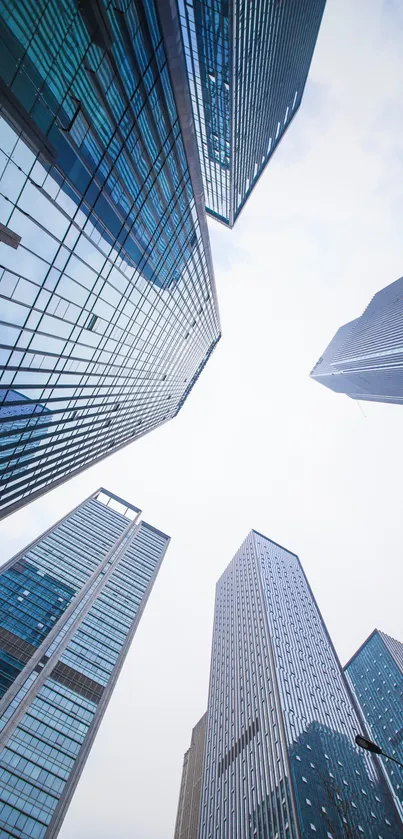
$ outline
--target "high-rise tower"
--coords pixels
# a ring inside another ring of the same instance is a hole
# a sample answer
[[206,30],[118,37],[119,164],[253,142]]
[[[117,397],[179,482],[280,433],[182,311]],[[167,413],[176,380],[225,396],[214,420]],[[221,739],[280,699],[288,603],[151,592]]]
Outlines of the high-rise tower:
[[374,295],[364,313],[358,318],[340,328],[311,372],[311,377],[335,392],[345,393],[351,398],[359,400],[403,404],[403,278],[400,278]]
[[183,404],[221,335],[197,147],[178,17],[174,0],[63,0],[0,0],[0,501],[1,517],[176,415]]
[[205,749],[207,713],[206,712],[196,725],[192,731],[191,744],[184,756],[182,775],[175,831],[174,839],[198,839],[199,833],[201,790]]
[[[371,738],[388,754],[403,762],[403,644],[380,631],[375,629],[348,662],[344,669],[351,684],[370,733]],[[383,766],[388,775],[391,785],[400,804],[400,810],[403,816],[403,769],[391,761],[383,759]]]
[[5,839],[52,839],[56,837],[114,687],[169,542],[169,537],[140,519],[140,510],[102,488],[3,566],[0,571],[0,834]]
[[179,5],[196,130],[208,213],[230,227],[234,224],[252,190],[300,106],[326,0],[216,0],[179,0]]
[[252,530],[217,584],[214,623],[200,830],[200,839],[268,839],[303,839],[316,836],[321,839],[395,839],[403,837],[403,829],[385,781],[373,757],[359,750],[354,743],[355,734],[362,731],[363,723],[297,555]]

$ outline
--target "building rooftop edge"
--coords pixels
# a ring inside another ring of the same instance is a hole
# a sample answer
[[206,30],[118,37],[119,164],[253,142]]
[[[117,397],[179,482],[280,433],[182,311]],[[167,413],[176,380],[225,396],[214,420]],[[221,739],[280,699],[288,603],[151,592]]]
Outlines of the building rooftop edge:
[[[128,502],[124,499],[102,486],[95,491],[93,497],[96,499],[98,495],[102,492],[119,503],[128,508],[139,514],[143,512],[140,508]],[[144,520],[140,520],[140,524],[146,527],[169,541],[171,540],[171,536],[170,536],[163,531],[150,524]]]
[[111,498],[120,503],[124,506],[138,513],[142,513],[142,510],[136,506],[130,503],[121,497],[102,486],[95,491],[94,495],[95,497],[102,492],[109,496]]
[[154,526],[143,520],[139,523],[144,526],[148,529],[165,538],[168,542],[171,540],[171,536],[170,536],[163,531],[162,531]]
[[281,549],[294,556],[299,560],[299,555],[294,552],[273,540],[268,537],[255,529],[256,528],[252,528],[250,532],[255,534],[275,545]]
[[376,627],[370,634],[362,643],[359,647],[349,659],[343,667],[343,670],[346,670],[349,665],[351,664],[354,659],[362,650],[375,634],[379,634],[379,631]]

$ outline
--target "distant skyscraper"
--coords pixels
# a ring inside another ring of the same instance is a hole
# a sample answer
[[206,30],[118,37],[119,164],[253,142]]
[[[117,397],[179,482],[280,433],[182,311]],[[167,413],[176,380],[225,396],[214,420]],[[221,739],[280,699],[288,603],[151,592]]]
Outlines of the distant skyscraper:
[[[371,738],[393,757],[403,762],[403,644],[378,630],[375,629],[345,666],[345,671],[354,691],[369,730]],[[383,758],[382,763],[388,775],[392,787],[401,806],[401,811],[403,815],[403,768]]]
[[217,584],[207,722],[206,752],[201,805],[201,839],[275,839],[303,839],[314,835],[321,839],[402,839],[403,829],[385,781],[373,757],[355,747],[354,736],[364,728],[356,705],[302,568],[297,556],[253,530],[248,536]]
[[0,516],[12,511],[177,414],[220,338],[220,327],[197,148],[178,17],[173,0],[146,0],[110,3],[103,0],[50,0],[46,3],[35,0],[0,0],[0,427]]
[[174,839],[198,839],[199,834],[201,792],[205,747],[207,714],[204,714],[192,731],[191,745],[184,757],[183,767]]
[[101,489],[3,566],[0,574],[0,837],[27,837],[53,839],[57,835],[125,658],[169,542],[169,537],[139,519],[140,510],[105,490]]
[[354,399],[369,401],[403,404],[403,277],[376,293],[364,313],[358,318],[340,328],[311,372],[311,377],[334,391],[344,393]]
[[325,5],[325,0],[179,0],[179,5],[198,144],[208,213],[227,225],[232,227],[263,170],[270,159],[300,105]]

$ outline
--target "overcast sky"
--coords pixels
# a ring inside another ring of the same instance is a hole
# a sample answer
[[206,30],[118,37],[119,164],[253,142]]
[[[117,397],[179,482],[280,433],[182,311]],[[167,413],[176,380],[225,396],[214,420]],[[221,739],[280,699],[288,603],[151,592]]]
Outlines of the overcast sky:
[[403,407],[354,402],[311,381],[308,373],[340,325],[360,315],[374,293],[403,274],[402,216],[403,212],[403,6],[400,0],[328,0],[303,105],[232,232],[212,222],[210,228],[224,336],[178,418],[2,522],[0,534],[6,560],[101,484],[142,508],[146,519],[173,539],[60,835],[60,839],[172,839],[183,757],[193,726],[206,709],[215,583],[252,526],[299,555],[343,664],[375,626],[403,641],[401,480]]

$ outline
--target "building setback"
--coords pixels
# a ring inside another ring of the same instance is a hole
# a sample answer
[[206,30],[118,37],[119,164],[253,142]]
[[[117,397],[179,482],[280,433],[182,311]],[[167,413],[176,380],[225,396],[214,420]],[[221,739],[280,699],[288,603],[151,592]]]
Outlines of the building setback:
[[[380,631],[375,629],[345,666],[345,672],[352,687],[369,730],[371,739],[378,743],[384,751],[403,763],[403,644]],[[397,764],[382,758],[382,764],[388,776],[392,788],[400,805],[400,812],[403,817],[403,770]]]
[[206,729],[207,714],[205,713],[193,729],[190,747],[184,756],[182,775],[174,839],[198,839],[199,833],[201,790],[205,749]]
[[355,747],[354,736],[363,730],[363,723],[297,555],[252,530],[217,583],[207,721],[206,751],[202,791],[200,839],[236,839],[265,838],[303,839],[316,836],[322,839],[396,839],[403,836],[403,828],[384,779],[374,758]]
[[335,392],[344,393],[351,398],[366,401],[383,402],[403,404],[403,278],[400,278],[374,295],[367,308],[361,316],[340,328],[310,373],[311,377]]
[[326,0],[256,0],[252,3],[247,0],[179,0],[179,6],[207,209],[208,213],[228,226],[232,227],[256,183],[300,106]]
[[0,293],[0,517],[12,511],[178,414],[221,335],[197,148],[178,17],[174,0],[84,0],[11,0],[6,5],[0,1]]
[[0,575],[0,829],[2,837],[53,839],[58,833],[114,687],[168,545],[170,538],[140,519],[140,510],[104,489],[100,489],[2,567]]

